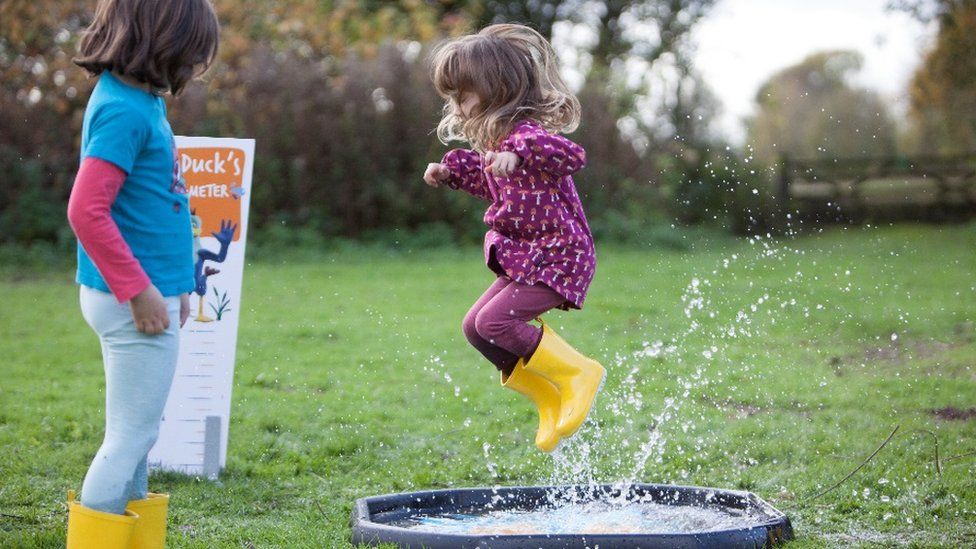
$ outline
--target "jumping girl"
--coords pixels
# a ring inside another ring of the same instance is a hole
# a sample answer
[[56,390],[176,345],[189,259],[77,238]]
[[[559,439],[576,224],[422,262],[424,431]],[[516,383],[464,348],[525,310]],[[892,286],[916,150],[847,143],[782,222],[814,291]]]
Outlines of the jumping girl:
[[169,495],[148,493],[147,455],[158,436],[159,424],[176,368],[180,327],[188,315],[188,293],[194,289],[193,241],[187,191],[179,170],[173,133],[167,120],[163,93],[179,94],[188,82],[211,66],[218,48],[219,23],[209,0],[100,0],[92,23],[83,34],[76,63],[98,79],[86,108],[81,139],[81,164],[69,199],[68,219],[79,241],[77,278],[82,314],[101,341],[106,382],[105,437],[84,479],[79,503],[69,491],[68,548],[163,548]]
[[581,108],[558,73],[554,50],[538,32],[517,24],[491,25],[478,33],[447,42],[433,54],[432,80],[439,94],[447,101],[437,132],[442,141],[465,140],[474,148],[448,151],[440,163],[430,163],[423,177],[430,186],[446,185],[490,202],[483,221],[489,226],[484,245],[486,264],[498,277],[469,311],[462,324],[467,340],[501,371],[501,384],[530,398],[538,408],[540,420],[535,443],[542,451],[551,452],[563,438],[571,437],[586,419],[606,373],[600,364],[576,351],[540,320],[541,328],[527,323],[552,308],[581,308],[595,271],[595,254],[592,236],[571,176],[585,165],[585,150],[557,133],[573,131],[578,125]]

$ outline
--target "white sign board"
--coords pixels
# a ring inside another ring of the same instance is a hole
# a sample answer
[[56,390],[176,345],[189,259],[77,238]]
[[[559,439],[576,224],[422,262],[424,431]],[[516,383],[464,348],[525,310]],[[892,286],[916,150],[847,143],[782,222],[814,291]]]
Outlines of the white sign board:
[[194,230],[195,291],[190,294],[190,315],[181,332],[180,351],[174,382],[164,411],[159,438],[149,454],[150,467],[215,478],[226,462],[231,395],[241,300],[249,201],[251,194],[254,148],[254,139],[176,137],[180,168],[188,190]]

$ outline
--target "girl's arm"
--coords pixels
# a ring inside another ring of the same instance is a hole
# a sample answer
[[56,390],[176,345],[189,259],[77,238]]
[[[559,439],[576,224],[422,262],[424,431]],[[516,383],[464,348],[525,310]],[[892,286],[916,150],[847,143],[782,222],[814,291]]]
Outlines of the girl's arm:
[[500,146],[500,150],[517,154],[523,161],[521,168],[539,170],[560,177],[573,174],[583,168],[586,164],[586,154],[584,149],[579,145],[562,136],[551,134],[541,128],[533,126],[523,128],[509,136]]
[[464,191],[478,198],[490,201],[492,200],[482,168],[481,156],[477,152],[465,149],[454,149],[445,154],[441,162],[448,168],[450,175],[444,183],[451,188]]
[[151,282],[125,241],[110,214],[110,210],[126,178],[126,173],[116,165],[90,155],[83,160],[71,192],[68,207],[68,220],[80,243],[93,262],[120,304],[128,301],[150,286]]

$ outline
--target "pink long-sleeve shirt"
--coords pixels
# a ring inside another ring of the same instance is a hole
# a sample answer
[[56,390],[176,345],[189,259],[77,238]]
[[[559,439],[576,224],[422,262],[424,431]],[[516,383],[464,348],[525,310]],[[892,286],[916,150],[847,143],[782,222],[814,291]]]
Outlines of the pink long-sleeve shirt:
[[492,268],[492,256],[507,276],[523,284],[544,283],[566,298],[565,307],[581,308],[594,274],[596,262],[593,238],[571,175],[584,167],[586,162],[585,151],[577,144],[562,136],[551,134],[535,121],[523,120],[516,124],[511,133],[499,146],[499,151],[513,152],[521,158],[521,164],[507,177],[496,177],[485,169],[483,157],[475,151],[460,149],[449,151],[442,160],[450,172],[446,185],[491,202],[483,219],[489,228],[485,236],[484,249],[486,263]]
[[92,260],[119,303],[127,302],[147,288],[152,282],[125,241],[117,225],[110,215],[111,208],[126,178],[125,171],[113,164],[95,157],[85,157],[82,162],[71,193],[68,206],[68,220],[84,250]]

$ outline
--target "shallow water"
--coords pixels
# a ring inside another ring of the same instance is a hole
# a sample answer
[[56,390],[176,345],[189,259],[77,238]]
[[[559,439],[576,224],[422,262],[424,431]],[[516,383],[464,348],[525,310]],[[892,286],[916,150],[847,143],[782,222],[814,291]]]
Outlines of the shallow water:
[[605,502],[592,502],[583,504],[569,504],[553,508],[493,511],[481,514],[452,514],[416,517],[398,525],[411,529],[448,534],[490,535],[497,534],[649,534],[703,532],[747,527],[760,524],[769,517],[724,507],[707,507],[668,505],[648,502],[618,505]]

